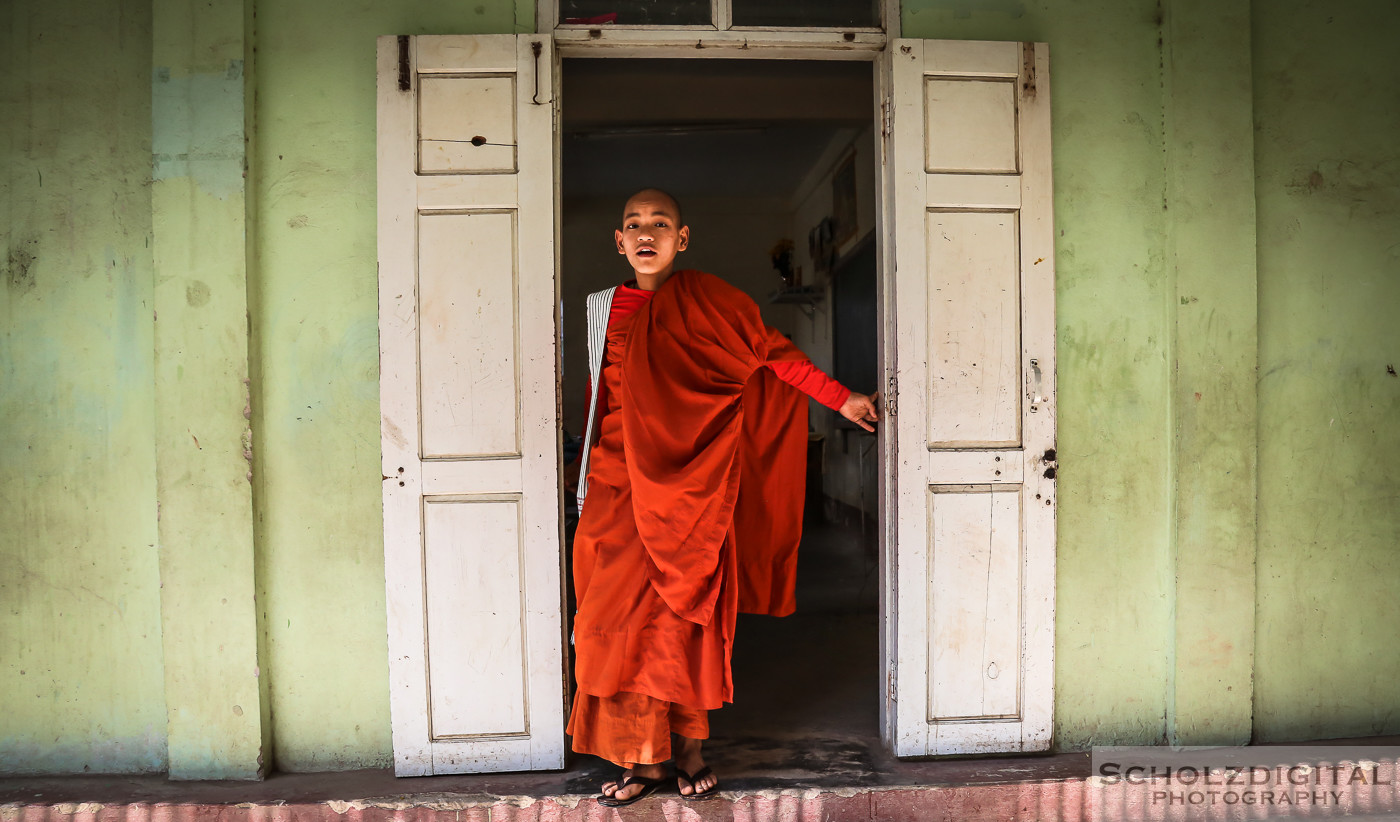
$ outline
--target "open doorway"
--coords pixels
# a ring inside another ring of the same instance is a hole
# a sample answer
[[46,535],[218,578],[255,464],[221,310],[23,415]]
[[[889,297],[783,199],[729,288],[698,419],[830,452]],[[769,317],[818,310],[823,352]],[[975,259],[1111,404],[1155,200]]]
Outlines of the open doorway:
[[[645,59],[570,59],[563,66],[560,278],[563,303],[562,378],[566,461],[573,458],[586,420],[587,380],[584,297],[630,278],[626,261],[615,252],[612,234],[626,196],[643,187],[661,187],[680,199],[693,240],[676,265],[717,274],[755,298],[767,324],[785,333],[823,370],[856,391],[877,390],[876,149],[871,62]],[[710,715],[714,757],[731,775],[770,775],[779,770],[798,780],[843,768],[860,770],[879,749],[880,677],[879,673],[878,454],[876,439],[821,405],[811,404],[806,509],[799,565],[796,614],[780,619],[741,614],[733,659],[736,702]]]
[[[401,776],[563,767],[565,627],[560,595],[558,326],[561,280],[572,292],[564,346],[573,393],[579,389],[577,295],[587,291],[586,262],[571,238],[609,235],[619,199],[599,195],[600,231],[587,230],[572,184],[589,171],[620,182],[618,198],[638,184],[666,184],[698,208],[694,189],[662,176],[675,150],[648,164],[580,160],[568,150],[565,274],[557,276],[561,126],[581,112],[638,130],[714,131],[849,124],[863,134],[874,84],[881,114],[869,141],[880,145],[879,337],[885,400],[879,495],[879,726],[889,754],[910,757],[1044,750],[1052,740],[1056,477],[1054,271],[1048,56],[1045,44],[907,40],[887,51],[811,45],[822,38],[786,34],[752,44],[743,33],[726,32],[724,50],[632,31],[633,46],[581,29],[563,53],[583,59],[569,67],[570,78],[595,70],[594,82],[574,83],[565,118],[554,38],[540,35],[381,36],[377,49],[380,374],[386,592],[395,772]],[[859,674],[859,650],[786,620],[798,636],[788,645],[750,628],[738,650],[763,656],[765,672],[785,670],[770,651],[792,650],[826,694],[839,690],[832,671]],[[820,300],[768,305],[819,360],[822,329],[836,343],[845,332],[836,310],[852,301],[836,292],[860,247],[861,234],[840,243]],[[721,720],[736,739],[774,725],[813,734],[832,718],[794,694],[769,714],[744,701]],[[796,257],[824,245],[798,213],[804,197],[714,216],[752,226],[765,217],[794,214],[759,244],[755,256],[769,256],[768,240],[791,233]],[[868,448],[841,448],[834,426],[823,434],[821,498],[842,499],[836,461],[864,476],[855,507],[869,511]],[[800,150],[800,135],[789,133],[782,155],[753,170],[757,150],[729,149],[720,170],[727,195]],[[778,77],[788,65],[738,62],[735,56],[872,60],[879,84],[848,66],[808,63],[809,84]],[[831,216],[838,214],[839,149],[808,153],[816,193],[831,168]],[[626,77],[627,63],[641,53],[676,55],[672,76]],[[690,264],[730,272],[769,271],[772,260],[726,267],[692,254]],[[618,281],[612,250],[590,245],[607,263],[600,286]],[[855,139],[858,230],[864,165]],[[678,72],[698,54],[714,62],[686,77]],[[769,781],[797,771],[774,756]],[[725,106],[748,108],[748,119],[714,113]],[[703,236],[725,233],[692,219]],[[848,117],[831,106],[855,100]],[[781,683],[758,692],[786,695]],[[500,413],[511,396],[517,413]]]

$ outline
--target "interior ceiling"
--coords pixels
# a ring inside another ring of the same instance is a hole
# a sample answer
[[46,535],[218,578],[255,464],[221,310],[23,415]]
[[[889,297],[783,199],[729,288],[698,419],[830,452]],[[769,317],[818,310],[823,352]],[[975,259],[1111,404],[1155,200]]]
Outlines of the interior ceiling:
[[683,198],[700,196],[789,197],[841,129],[851,133],[873,122],[873,82],[870,63],[737,60],[576,59],[564,62],[562,98],[563,157],[562,194],[570,198],[625,196],[648,185],[664,188]]

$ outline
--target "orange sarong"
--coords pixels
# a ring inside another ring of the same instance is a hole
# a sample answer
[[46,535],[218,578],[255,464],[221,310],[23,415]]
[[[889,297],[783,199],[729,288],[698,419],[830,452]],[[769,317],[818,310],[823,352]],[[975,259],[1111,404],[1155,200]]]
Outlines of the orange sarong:
[[574,541],[574,577],[578,606],[574,627],[578,692],[568,728],[576,751],[593,753],[624,765],[660,762],[670,758],[669,733],[707,732],[703,713],[732,700],[731,653],[738,611],[783,616],[793,611],[797,545],[800,538],[807,430],[805,397],[762,366],[807,358],[784,337],[763,324],[757,306],[741,291],[706,273],[682,271],[674,273],[638,313],[609,327],[602,379],[606,394],[598,440],[590,456],[589,491]]
[[664,762],[670,758],[670,735],[675,733],[694,739],[706,739],[709,735],[708,712],[676,703],[659,700],[643,694],[620,692],[609,697],[599,697],[579,691],[576,697],[569,728],[575,752],[595,754],[625,767]]

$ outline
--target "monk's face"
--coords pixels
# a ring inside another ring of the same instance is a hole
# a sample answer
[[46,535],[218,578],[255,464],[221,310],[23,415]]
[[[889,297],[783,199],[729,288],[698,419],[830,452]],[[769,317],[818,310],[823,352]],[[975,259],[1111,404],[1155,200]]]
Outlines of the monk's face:
[[632,197],[624,207],[622,226],[615,234],[618,252],[627,257],[636,274],[649,276],[669,274],[678,253],[688,247],[689,227],[679,225],[677,205],[662,192],[643,191]]

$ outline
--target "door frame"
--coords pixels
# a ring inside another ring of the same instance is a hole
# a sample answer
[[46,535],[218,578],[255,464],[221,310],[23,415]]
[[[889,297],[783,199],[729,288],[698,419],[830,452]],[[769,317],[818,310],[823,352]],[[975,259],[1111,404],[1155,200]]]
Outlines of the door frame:
[[[549,27],[557,12],[556,0],[538,0],[537,31],[551,31],[555,39],[554,59],[555,105],[560,105],[564,58],[615,59],[706,59],[864,61],[872,63],[875,106],[871,112],[878,165],[875,176],[875,241],[877,245],[877,354],[880,366],[879,387],[882,398],[882,423],[877,429],[877,448],[881,461],[878,473],[877,559],[879,570],[880,737],[887,750],[893,750],[895,735],[895,656],[897,625],[893,585],[896,548],[894,468],[897,464],[897,447],[888,418],[897,411],[895,347],[895,318],[893,220],[894,174],[888,151],[893,102],[891,61],[884,59],[887,44],[899,36],[899,0],[880,0],[885,21],[893,24],[886,32],[857,34],[850,40],[839,30],[822,29],[737,32],[641,28],[603,29]],[[559,214],[561,164],[556,143],[555,214]],[[560,247],[559,226],[556,220],[556,255]],[[556,390],[562,395],[562,383],[557,380]]]

